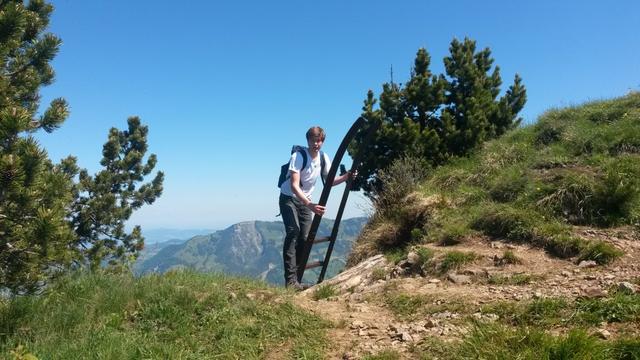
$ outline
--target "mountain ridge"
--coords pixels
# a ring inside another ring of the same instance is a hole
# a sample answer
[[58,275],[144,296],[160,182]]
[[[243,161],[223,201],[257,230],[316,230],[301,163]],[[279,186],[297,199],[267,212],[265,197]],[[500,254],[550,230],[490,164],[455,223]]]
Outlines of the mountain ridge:
[[[180,243],[172,243],[155,250],[155,254],[143,253],[134,266],[134,272],[139,275],[154,272],[164,272],[180,268],[187,268],[205,272],[219,272],[258,278],[274,284],[280,284],[283,278],[282,261],[282,249],[284,234],[283,222],[255,220],[239,222],[219,231],[204,235],[197,235]],[[354,241],[367,220],[364,216],[342,220],[328,272],[328,276],[333,276],[343,268]],[[329,233],[334,220],[322,219],[318,234]],[[316,246],[312,251],[311,258],[319,257],[327,246]],[[312,278],[318,274],[311,272],[307,277]]]

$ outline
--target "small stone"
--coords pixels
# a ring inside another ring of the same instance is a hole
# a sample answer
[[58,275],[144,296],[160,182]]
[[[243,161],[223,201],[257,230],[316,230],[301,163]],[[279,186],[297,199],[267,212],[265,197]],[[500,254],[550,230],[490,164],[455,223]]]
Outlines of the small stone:
[[369,336],[369,332],[367,330],[361,329],[358,331],[358,335],[362,337],[364,337]]
[[598,329],[596,333],[597,333],[598,336],[605,340],[610,338],[611,337],[611,333],[608,330],[604,329]]
[[615,275],[609,274],[608,274],[604,276],[604,279],[607,280],[611,280],[615,279]]
[[606,296],[607,292],[606,292],[601,289],[597,287],[589,287],[582,290],[584,291],[584,295],[590,298],[597,298]]
[[540,292],[536,291],[533,295],[533,298],[536,299],[541,299],[543,296],[544,295]]
[[465,275],[459,275],[451,273],[449,273],[447,278],[452,282],[459,285],[464,284],[471,284],[471,279],[469,276]]
[[352,329],[356,329],[361,328],[359,329],[366,328],[366,326],[363,321],[357,320],[352,322],[351,327]]
[[596,267],[597,265],[597,263],[595,261],[591,260],[584,260],[579,263],[578,267],[583,268],[589,268]]
[[504,247],[504,245],[502,243],[498,242],[491,242],[490,245],[490,247],[496,249],[500,249]]
[[441,280],[437,279],[433,278],[435,279],[430,279],[428,282],[432,284],[436,284],[441,282]]
[[598,278],[594,275],[585,275],[584,278],[586,280],[595,280]]
[[618,289],[623,292],[633,294],[637,292],[637,289],[635,285],[631,283],[627,282],[622,282],[618,284]]
[[472,313],[472,317],[474,317],[474,318],[479,320],[482,319],[482,313],[478,312],[477,312],[473,314]]
[[402,342],[409,342],[413,341],[413,337],[407,332],[402,332],[399,337]]
[[566,271],[562,271],[561,274],[562,276],[567,277],[571,276],[571,273],[570,272],[565,270]]
[[485,318],[490,321],[497,321],[499,319],[499,315],[490,313],[491,314],[485,314]]
[[581,272],[581,270],[579,269],[573,269],[573,271],[572,269],[573,273],[577,274]]
[[407,258],[407,263],[412,266],[413,266],[419,263],[420,259],[420,257],[416,252],[412,251],[408,253]]
[[411,330],[416,333],[422,333],[427,331],[427,330],[424,326],[418,325],[416,325],[412,327]]

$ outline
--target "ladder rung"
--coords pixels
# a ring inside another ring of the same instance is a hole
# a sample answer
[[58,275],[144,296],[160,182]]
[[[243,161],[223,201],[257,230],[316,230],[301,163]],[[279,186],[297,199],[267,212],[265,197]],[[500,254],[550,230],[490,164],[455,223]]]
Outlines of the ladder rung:
[[321,266],[323,265],[323,261],[317,261],[309,263],[305,266],[305,269],[309,269]]
[[327,237],[319,237],[315,239],[313,243],[316,244],[330,241],[330,236],[325,236]]

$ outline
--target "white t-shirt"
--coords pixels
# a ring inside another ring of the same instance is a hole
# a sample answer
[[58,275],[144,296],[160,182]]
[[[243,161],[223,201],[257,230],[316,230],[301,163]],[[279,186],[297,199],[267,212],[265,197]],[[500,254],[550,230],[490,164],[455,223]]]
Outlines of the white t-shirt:
[[[298,152],[294,152],[291,156],[289,164],[289,172],[300,172],[301,187],[302,191],[306,197],[310,200],[315,187],[316,182],[321,172],[321,165],[320,154],[314,159],[312,159],[307,146],[304,150],[307,156],[307,162],[306,167],[302,170],[303,162],[303,156]],[[281,186],[281,192],[285,195],[295,197],[291,188],[291,177],[289,176]],[[325,157],[325,163],[324,172],[321,176],[326,177],[331,166],[331,163],[328,156],[323,152],[320,153]]]

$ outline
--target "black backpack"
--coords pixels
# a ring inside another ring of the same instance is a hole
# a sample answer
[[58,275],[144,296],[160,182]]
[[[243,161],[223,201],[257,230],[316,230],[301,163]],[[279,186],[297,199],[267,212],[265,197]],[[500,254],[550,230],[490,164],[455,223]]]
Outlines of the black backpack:
[[[289,178],[289,161],[281,166],[281,169],[278,181],[278,188],[280,188],[283,183]],[[307,157],[307,153],[304,147],[299,145],[294,145],[291,150],[291,154],[298,152],[302,155],[303,165],[301,171],[305,169],[308,161]],[[324,179],[325,159],[324,154],[321,150],[319,154],[320,155],[321,165],[321,178],[324,186]]]

